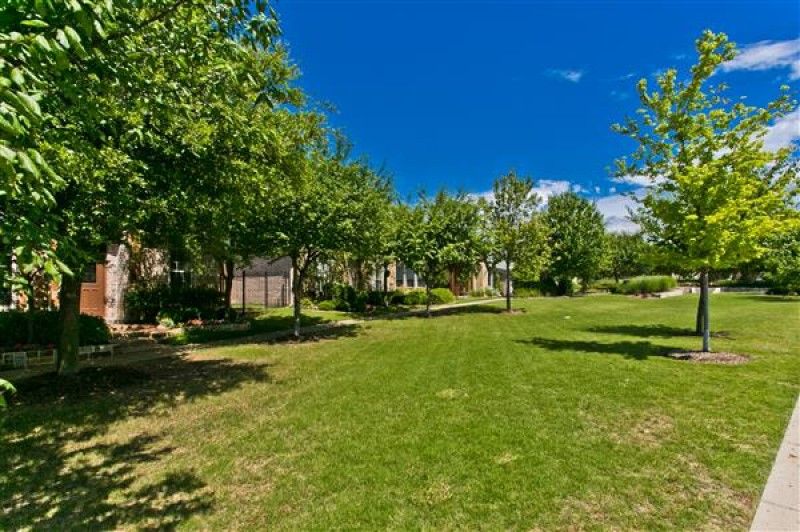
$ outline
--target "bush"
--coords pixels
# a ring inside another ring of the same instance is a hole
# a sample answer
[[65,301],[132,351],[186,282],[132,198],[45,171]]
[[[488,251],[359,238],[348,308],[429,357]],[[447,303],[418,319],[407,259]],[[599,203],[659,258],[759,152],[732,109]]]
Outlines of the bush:
[[486,288],[482,289],[477,289],[470,292],[470,297],[493,297],[499,295],[499,291],[494,288]]
[[648,294],[667,291],[677,287],[677,282],[672,276],[642,276],[632,278],[621,283],[615,286],[614,292],[622,294]]
[[[31,314],[26,312],[18,311],[0,312],[0,346],[9,347],[28,344],[28,320],[33,318],[33,335],[31,339],[33,344],[42,345],[54,345],[58,342],[59,334],[58,311],[36,311]],[[91,345],[104,344],[110,341],[110,332],[104,320],[98,317],[81,314],[79,318],[79,339],[80,345]]]
[[618,284],[614,279],[600,279],[590,284],[590,289],[604,291],[615,292]]
[[317,308],[322,311],[332,311],[336,310],[336,303],[332,300],[322,300],[324,301],[320,301],[317,305]]
[[340,283],[336,283],[331,286],[331,300],[334,302],[336,310],[345,311],[349,311],[354,310],[354,306],[356,302],[356,291],[351,285]]
[[404,304],[411,306],[417,306],[426,305],[427,300],[427,296],[425,290],[411,290],[405,294],[404,300]]
[[521,287],[517,288],[513,288],[512,297],[519,298],[540,297],[542,295],[541,291],[537,288],[531,287]]
[[430,294],[431,300],[431,304],[446,304],[455,301],[455,296],[449,288],[433,288]]
[[370,291],[367,296],[367,304],[373,306],[381,306],[385,305],[385,300],[383,291]]
[[223,315],[224,303],[224,295],[215,289],[198,287],[180,288],[171,288],[167,286],[159,286],[152,288],[134,288],[128,291],[125,299],[127,316],[130,321],[141,323],[155,323],[162,319],[171,319],[176,323],[180,323],[194,319],[210,319]]

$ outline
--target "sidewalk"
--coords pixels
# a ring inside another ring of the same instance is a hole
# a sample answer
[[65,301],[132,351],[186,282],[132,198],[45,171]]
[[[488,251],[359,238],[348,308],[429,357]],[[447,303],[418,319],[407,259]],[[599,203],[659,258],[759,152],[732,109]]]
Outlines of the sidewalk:
[[751,526],[751,531],[757,532],[768,531],[800,531],[800,396],[795,405],[794,410],[765,487],[755,516]]

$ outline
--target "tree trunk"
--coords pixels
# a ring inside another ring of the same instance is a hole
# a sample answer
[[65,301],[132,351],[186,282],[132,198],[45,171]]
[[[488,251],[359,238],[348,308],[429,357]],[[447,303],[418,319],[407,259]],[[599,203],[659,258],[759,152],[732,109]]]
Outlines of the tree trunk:
[[506,308],[507,312],[511,312],[512,308],[511,295],[511,276],[510,257],[507,257],[506,264],[505,294],[506,298]]
[[293,277],[292,282],[293,304],[294,332],[295,339],[300,337],[301,315],[302,280],[300,270],[298,267],[296,258],[292,256],[292,265]]
[[389,264],[384,261],[383,268],[383,293],[384,307],[388,307],[389,303],[388,298],[388,280],[390,275],[389,268]]
[[79,271],[74,271],[74,276],[63,275],[59,293],[59,316],[60,334],[57,349],[56,371],[62,374],[68,375],[76,373],[78,366],[79,337],[80,296],[81,288],[81,275]]
[[222,266],[224,285],[225,307],[226,311],[230,311],[231,308],[232,290],[234,279],[234,262],[232,259],[228,259],[223,262],[223,268]]
[[695,334],[700,337],[703,333],[704,325],[704,299],[702,293],[702,286],[701,291],[698,301],[697,309],[696,314],[696,319]]
[[431,316],[431,289],[428,282],[426,280],[426,316],[429,317]]
[[701,297],[703,300],[703,352],[710,352],[710,323],[709,316],[710,312],[709,305],[709,277],[708,272],[703,272],[701,275]]

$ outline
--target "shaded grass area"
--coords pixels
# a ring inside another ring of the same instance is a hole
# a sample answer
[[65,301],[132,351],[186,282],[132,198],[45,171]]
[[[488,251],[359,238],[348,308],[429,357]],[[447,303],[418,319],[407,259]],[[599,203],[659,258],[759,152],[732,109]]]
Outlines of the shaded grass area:
[[[221,340],[245,337],[255,335],[288,330],[292,329],[294,324],[291,308],[273,308],[260,311],[249,319],[251,325],[249,329],[241,331],[231,330],[218,330],[198,328],[190,328],[177,335],[168,338],[167,342],[173,345],[183,345],[195,343],[204,343]],[[349,318],[348,313],[336,311],[326,311],[304,310],[301,316],[301,327],[319,325]]]
[[492,307],[475,307],[432,319],[414,318],[370,321],[353,334],[312,339],[301,343],[246,344],[206,350],[191,358],[165,360],[127,368],[94,370],[65,385],[46,379],[20,383],[20,398],[4,422],[0,453],[0,522],[3,528],[232,528],[236,529],[427,528],[530,528],[747,529],[800,386],[800,300],[760,298],[747,295],[713,295],[711,328],[728,332],[712,341],[716,349],[752,355],[752,362],[739,366],[697,365],[660,357],[665,352],[699,347],[699,339],[690,335],[696,301],[691,296],[652,301],[615,296],[514,301],[524,312],[508,315]]

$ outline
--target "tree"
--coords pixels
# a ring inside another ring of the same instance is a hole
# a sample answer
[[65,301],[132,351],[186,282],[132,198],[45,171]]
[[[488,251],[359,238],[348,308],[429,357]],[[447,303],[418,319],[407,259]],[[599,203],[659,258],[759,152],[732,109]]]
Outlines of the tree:
[[798,192],[798,166],[790,147],[771,152],[764,148],[763,140],[771,121],[791,111],[795,105],[785,93],[764,108],[749,106],[741,100],[733,101],[725,97],[726,85],[708,85],[719,65],[736,57],[736,48],[725,35],[707,31],[695,42],[698,58],[687,79],[679,81],[677,70],[670,69],[658,76],[655,89],[651,91],[646,79],[639,80],[638,89],[641,105],[638,115],[614,126],[614,130],[635,140],[640,146],[630,158],[617,161],[616,175],[644,175],[652,182],[641,200],[635,218],[658,252],[661,261],[699,273],[701,286],[698,315],[703,335],[703,351],[710,351],[710,337],[708,283],[710,271],[737,266],[764,253],[766,236],[783,228],[798,216],[793,206]]
[[[44,199],[32,209],[27,198],[12,192],[16,184],[3,182],[2,226],[4,239],[9,238],[8,222],[24,216],[30,231],[11,231],[17,262],[23,265],[41,260],[50,275],[61,275],[60,302],[61,337],[58,347],[60,371],[73,372],[77,365],[80,282],[83,266],[98,259],[98,248],[137,231],[151,215],[168,213],[178,219],[189,212],[179,207],[196,208],[203,195],[192,195],[208,185],[208,179],[191,183],[181,191],[183,201],[174,202],[176,183],[187,183],[189,154],[195,153],[204,143],[202,126],[207,98],[218,93],[234,99],[231,87],[246,86],[254,98],[251,104],[266,103],[271,94],[270,70],[263,68],[272,61],[277,25],[274,15],[262,1],[253,10],[247,1],[224,0],[202,4],[170,0],[143,3],[117,3],[111,11],[111,2],[67,1],[6,4],[0,17],[0,38],[30,40],[37,48],[20,52],[19,60],[29,70],[20,75],[36,80],[38,106],[17,95],[41,115],[20,147],[37,164],[27,172],[38,179],[29,196]],[[57,52],[46,52],[55,41],[60,48]],[[14,160],[26,160],[17,149]]]
[[527,177],[520,177],[512,171],[494,181],[493,188],[493,198],[491,202],[491,218],[493,225],[493,232],[500,258],[505,261],[507,267],[505,292],[506,300],[506,308],[509,313],[512,309],[511,292],[512,266],[522,262],[542,262],[533,260],[547,255],[543,252],[545,247],[544,234],[538,220],[537,208],[540,200],[533,190],[533,180]]
[[605,267],[608,275],[618,282],[623,278],[648,274],[652,270],[647,262],[649,246],[640,234],[614,233],[607,233],[606,238],[606,246],[607,254]]
[[433,199],[422,194],[415,205],[400,207],[398,214],[398,225],[401,229],[397,237],[397,255],[403,263],[411,267],[424,282],[426,289],[426,315],[430,317],[430,290],[437,283],[443,282],[445,275],[448,271],[456,275],[460,273],[473,271],[479,259],[479,234],[477,220],[477,205],[469,200],[464,194],[450,195],[441,190]]
[[769,248],[769,252],[765,256],[763,263],[766,269],[764,277],[780,291],[787,293],[800,293],[800,224],[796,224],[795,227],[781,233],[771,236],[766,244]]
[[360,239],[371,230],[370,224],[383,213],[390,200],[388,183],[360,162],[349,163],[341,159],[342,154],[319,145],[303,157],[296,160],[296,171],[282,175],[271,197],[267,216],[260,228],[272,241],[266,243],[264,251],[290,257],[293,271],[292,288],[294,307],[294,336],[300,337],[301,313],[301,302],[305,280],[320,261],[359,245]]
[[565,192],[551,198],[544,215],[545,222],[549,230],[549,245],[551,252],[551,258],[547,273],[556,284],[559,293],[566,294],[571,292],[573,279],[578,278],[584,291],[591,281],[596,278],[602,266],[605,253],[605,230],[603,216],[592,202],[572,192]]

